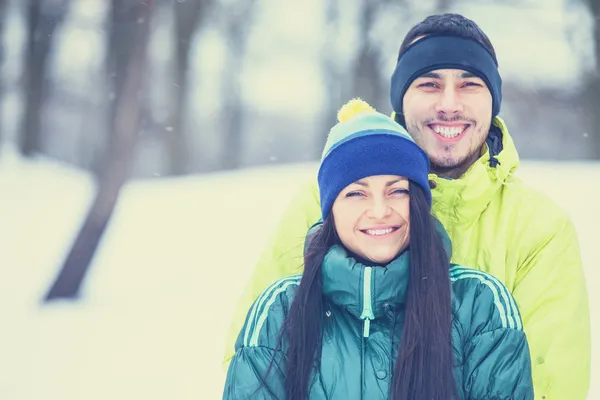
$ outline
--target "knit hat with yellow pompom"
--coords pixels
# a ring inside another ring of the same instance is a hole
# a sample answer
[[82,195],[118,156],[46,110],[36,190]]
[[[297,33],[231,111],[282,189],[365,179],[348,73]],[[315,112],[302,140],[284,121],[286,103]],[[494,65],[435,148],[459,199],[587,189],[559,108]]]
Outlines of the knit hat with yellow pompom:
[[338,111],[338,122],[330,131],[322,156],[318,176],[318,181],[322,214],[323,220],[328,216],[334,201],[342,190],[350,184],[366,177],[377,175],[396,175],[405,177],[422,188],[431,206],[431,194],[428,181],[429,163],[427,155],[413,140],[404,128],[389,117],[378,112],[362,99],[352,99]]

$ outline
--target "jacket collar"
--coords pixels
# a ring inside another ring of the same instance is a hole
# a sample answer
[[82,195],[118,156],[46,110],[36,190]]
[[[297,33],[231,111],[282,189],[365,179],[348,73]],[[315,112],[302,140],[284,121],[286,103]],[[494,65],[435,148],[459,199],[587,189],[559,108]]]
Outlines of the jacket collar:
[[457,227],[466,228],[473,224],[487,207],[494,196],[508,180],[519,164],[519,157],[513,141],[504,122],[500,117],[495,117],[489,135],[483,148],[481,157],[459,178],[453,180],[441,178],[434,174],[429,174],[429,179],[436,183],[436,187],[432,190],[433,204],[432,211],[435,216],[439,218],[449,231],[454,231]]
[[[334,245],[325,256],[322,266],[322,276],[323,294],[332,302],[342,307],[357,318],[364,319],[375,319],[384,315],[387,309],[402,307],[405,302],[409,283],[410,249],[406,250],[385,266],[371,266],[363,264],[351,256],[342,245]],[[442,238],[449,260],[451,256],[451,243],[442,225],[436,221],[436,229]]]
[[397,258],[385,266],[378,266],[372,267],[359,262],[349,255],[347,251],[341,245],[334,245],[326,255],[322,266],[323,294],[332,302],[342,307],[357,318],[365,319],[365,312],[372,311],[371,320],[382,316],[389,305],[396,307],[405,302],[409,278],[409,250],[405,251]]

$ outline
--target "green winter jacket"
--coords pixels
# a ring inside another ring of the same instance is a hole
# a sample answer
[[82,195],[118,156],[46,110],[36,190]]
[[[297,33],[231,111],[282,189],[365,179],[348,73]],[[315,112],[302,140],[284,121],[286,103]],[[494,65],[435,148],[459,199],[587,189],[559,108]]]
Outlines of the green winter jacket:
[[[321,365],[310,389],[310,399],[388,399],[404,318],[404,306],[409,278],[409,250],[384,267],[364,266],[349,256],[341,246],[335,246],[327,253],[322,266],[323,290],[325,310]],[[454,265],[450,271],[452,298],[452,341],[454,353],[454,372],[460,399],[534,399],[529,350],[519,312],[513,297],[505,286],[491,275],[477,270]],[[295,275],[276,281],[260,295],[251,308],[236,343],[236,350],[229,366],[223,399],[285,399],[284,380],[287,344],[284,339],[268,377],[264,379],[277,346],[279,332],[292,303],[302,275]]]
[[[514,176],[519,164],[519,157],[504,121],[498,116],[481,156],[460,179],[449,180],[430,174],[429,178],[437,184],[432,190],[433,202],[432,213],[444,226],[452,241],[452,262],[490,273],[506,285],[515,298],[521,312],[530,349],[536,400],[586,400],[590,378],[591,347],[589,305],[577,234],[569,216],[545,195],[532,189]],[[248,310],[259,294],[271,283],[281,278],[302,272],[302,248],[306,232],[320,217],[318,186],[315,178],[294,198],[255,267],[248,285],[239,300],[227,340],[225,359],[226,363],[234,354],[234,344]]]

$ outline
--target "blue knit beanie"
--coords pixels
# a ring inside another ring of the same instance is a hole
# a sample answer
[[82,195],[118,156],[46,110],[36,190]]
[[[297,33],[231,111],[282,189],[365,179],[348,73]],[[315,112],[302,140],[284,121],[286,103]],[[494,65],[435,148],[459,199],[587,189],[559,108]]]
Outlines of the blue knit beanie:
[[397,175],[407,178],[422,188],[431,207],[431,194],[428,180],[429,160],[426,154],[413,140],[404,128],[389,117],[374,110],[369,104],[359,99],[353,99],[344,105],[338,113],[338,122],[330,131],[322,156],[318,176],[322,216],[323,220],[328,216],[334,201],[342,190],[350,184],[366,177],[378,175]]

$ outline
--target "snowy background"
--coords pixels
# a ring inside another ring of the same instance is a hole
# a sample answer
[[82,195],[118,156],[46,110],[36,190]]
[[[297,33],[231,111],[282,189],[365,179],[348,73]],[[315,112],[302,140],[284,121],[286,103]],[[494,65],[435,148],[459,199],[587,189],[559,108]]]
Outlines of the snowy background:
[[[546,193],[569,212],[579,232],[592,309],[593,365],[589,399],[600,400],[600,298],[596,231],[600,221],[597,192],[600,185],[599,92],[590,89],[599,68],[595,54],[591,0],[355,0],[308,0],[293,3],[271,0],[0,0],[0,319],[0,400],[220,399],[224,377],[221,363],[226,333],[234,306],[276,222],[301,183],[315,176],[316,160],[336,109],[349,98],[359,95],[389,113],[388,83],[401,39],[413,24],[442,9],[462,13],[480,24],[495,45],[504,82],[503,113],[523,159],[519,176]],[[135,147],[128,156],[130,171],[109,224],[93,258],[78,300],[42,302],[65,259],[99,189],[99,166],[111,156],[107,148],[113,133],[106,118],[119,90],[105,72],[112,7],[153,3],[151,17],[134,19],[136,24],[149,24],[146,79],[142,85]],[[206,5],[186,44],[189,58],[185,86],[175,76],[177,28],[186,24],[187,4]],[[43,63],[34,74],[43,74],[41,108],[31,115],[26,112],[37,104],[25,72]],[[22,121],[40,117],[39,137],[27,158],[19,143],[29,133]],[[369,24],[361,17],[373,14]]]
[[[269,234],[300,182],[312,177],[317,166],[309,164],[256,168],[242,171],[148,181],[133,182],[127,185],[85,284],[84,297],[78,302],[60,302],[42,306],[41,300],[57,270],[95,189],[88,175],[63,165],[46,160],[24,161],[6,152],[0,159],[0,213],[3,217],[0,226],[0,314],[3,318],[0,345],[0,398],[13,400],[46,399],[76,400],[113,399],[216,399],[221,397],[224,374],[220,366],[229,319],[236,300]],[[534,186],[544,190],[572,216],[580,236],[592,311],[593,362],[592,383],[589,399],[600,399],[599,371],[600,299],[596,230],[600,223],[600,209],[597,205],[600,163],[562,163],[524,162],[519,175]]]

